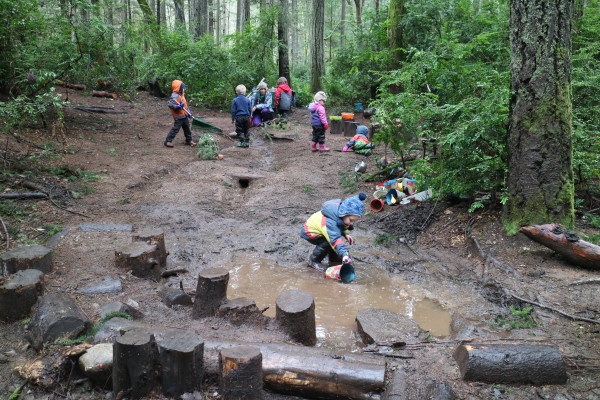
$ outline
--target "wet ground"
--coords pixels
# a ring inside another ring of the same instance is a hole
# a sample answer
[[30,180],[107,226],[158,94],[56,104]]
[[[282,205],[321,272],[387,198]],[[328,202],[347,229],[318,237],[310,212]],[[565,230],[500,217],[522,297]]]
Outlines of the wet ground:
[[[195,150],[183,145],[183,133],[179,133],[172,150],[161,145],[172,123],[163,100],[151,98],[142,92],[134,102],[101,99],[68,93],[73,104],[112,106],[125,110],[127,114],[92,114],[70,109],[66,113],[68,152],[56,152],[59,158],[49,160],[56,165],[66,164],[101,175],[102,180],[86,183],[94,192],[66,204],[81,216],[40,201],[41,221],[65,227],[67,232],[55,247],[55,272],[49,275],[47,291],[63,291],[75,297],[91,320],[98,320],[100,306],[113,300],[137,302],[148,323],[195,330],[207,337],[225,340],[251,336],[255,341],[278,342],[286,340],[280,332],[248,326],[236,327],[215,318],[202,322],[191,320],[189,308],[168,309],[157,296],[158,285],[114,268],[114,251],[131,241],[131,232],[82,230],[79,223],[130,224],[135,228],[153,227],[163,230],[170,255],[167,268],[186,268],[189,272],[163,280],[160,284],[194,291],[199,270],[220,266],[230,271],[229,297],[251,297],[268,317],[274,315],[276,296],[285,289],[303,289],[313,294],[316,303],[318,346],[361,352],[354,320],[357,310],[370,307],[387,309],[414,319],[423,331],[422,345],[387,361],[407,372],[407,399],[421,399],[431,382],[446,382],[461,399],[600,399],[600,325],[574,321],[546,309],[534,308],[535,328],[507,330],[497,324],[497,316],[511,317],[507,305],[527,306],[506,294],[512,293],[582,317],[599,319],[598,284],[572,284],[578,281],[595,277],[596,273],[569,265],[549,250],[519,235],[511,238],[503,234],[495,211],[472,215],[463,204],[450,206],[436,199],[421,205],[386,207],[382,213],[367,213],[355,230],[356,243],[352,247],[357,277],[351,285],[329,280],[305,265],[312,246],[298,237],[302,223],[328,199],[344,198],[364,190],[371,197],[376,182],[358,184],[348,192],[347,178],[359,161],[367,161],[368,173],[375,172],[378,154],[368,157],[338,151],[311,153],[309,117],[302,109],[294,113],[287,128],[254,129],[250,149],[239,148],[225,135],[212,134],[219,142],[223,160],[202,161],[195,156]],[[451,352],[461,340],[484,339],[557,344],[569,367],[570,381],[565,386],[489,385],[462,382]],[[23,324],[0,325],[0,353],[15,350],[0,367],[0,397],[8,397],[20,380],[12,371],[15,366],[35,357],[22,338]],[[125,292],[115,295],[81,295],[76,291],[107,276],[120,277]],[[514,275],[482,261],[465,234],[468,226],[484,250],[514,270]],[[234,131],[228,114],[196,109],[196,115],[228,132]],[[328,134],[326,145],[341,150],[348,138]],[[15,153],[36,150],[11,139],[7,146]],[[67,188],[72,182],[40,177],[40,183]],[[292,140],[268,140],[264,131]],[[30,132],[29,140],[38,144],[40,133]],[[30,399],[49,398],[32,391]]]

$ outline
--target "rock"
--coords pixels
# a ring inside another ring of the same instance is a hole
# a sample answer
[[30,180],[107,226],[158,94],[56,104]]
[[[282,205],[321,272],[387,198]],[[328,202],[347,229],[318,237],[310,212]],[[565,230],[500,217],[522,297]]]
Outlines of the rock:
[[32,312],[32,317],[28,329],[27,339],[35,350],[38,351],[42,349],[44,343],[51,342],[59,338],[64,338],[71,339],[75,338],[85,331],[90,326],[90,321],[79,307],[74,300],[63,294],[57,293],[53,293],[41,297],[35,306]]
[[91,294],[119,293],[123,291],[122,285],[119,278],[111,277],[104,277],[100,282],[94,283],[81,289],[77,290],[78,293]]
[[96,385],[104,389],[112,388],[112,382],[111,377],[112,373],[113,353],[113,345],[109,343],[100,343],[87,350],[78,360],[79,366],[86,376]]
[[358,331],[364,343],[369,344],[374,343],[383,345],[398,346],[416,342],[420,330],[416,322],[409,318],[387,310],[372,308],[368,308],[359,311],[356,316]]
[[239,325],[246,323],[266,324],[267,318],[263,316],[253,300],[243,297],[241,298],[229,299],[218,308],[216,312],[216,316],[227,319],[235,325]]
[[4,275],[9,275],[21,270],[32,269],[36,269],[46,273],[52,272],[53,268],[52,250],[50,248],[43,246],[22,246],[10,251],[4,253],[0,255],[0,259],[2,263],[2,270]]
[[191,297],[180,288],[173,288],[165,287],[159,290],[159,295],[164,303],[171,308],[175,305],[184,305],[189,306],[193,305]]
[[89,223],[81,223],[79,227],[81,231],[96,231],[105,232],[109,231],[124,232],[132,232],[132,225],[128,224],[111,224]]
[[101,307],[100,314],[101,318],[105,318],[108,314],[115,313],[125,313],[129,315],[135,319],[139,319],[143,318],[143,314],[137,309],[127,304],[117,301],[118,302],[113,302],[105,305]]

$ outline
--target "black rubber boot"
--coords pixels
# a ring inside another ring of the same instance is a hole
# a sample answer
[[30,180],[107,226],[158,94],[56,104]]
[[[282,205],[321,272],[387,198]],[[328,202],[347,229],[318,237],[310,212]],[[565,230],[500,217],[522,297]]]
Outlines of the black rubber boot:
[[330,246],[327,241],[323,241],[323,242],[316,245],[309,259],[308,266],[312,268],[317,270],[324,271],[325,267],[321,263],[324,258],[328,255],[328,250]]

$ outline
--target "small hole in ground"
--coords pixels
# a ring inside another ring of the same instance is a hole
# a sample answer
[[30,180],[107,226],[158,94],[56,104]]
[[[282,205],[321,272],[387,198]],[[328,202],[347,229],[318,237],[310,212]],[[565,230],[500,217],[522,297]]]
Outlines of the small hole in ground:
[[250,180],[248,179],[242,179],[244,178],[238,180],[238,181],[240,188],[248,188],[250,184]]

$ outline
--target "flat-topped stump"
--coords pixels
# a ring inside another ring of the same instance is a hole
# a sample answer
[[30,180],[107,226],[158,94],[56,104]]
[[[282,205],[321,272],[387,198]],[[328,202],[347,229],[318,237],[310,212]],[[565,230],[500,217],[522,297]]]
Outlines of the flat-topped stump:
[[263,396],[262,354],[259,348],[248,346],[238,346],[221,350],[219,357],[220,377],[220,387],[224,400],[261,400]]
[[310,293],[299,290],[286,290],[279,295],[276,300],[276,319],[282,329],[295,341],[308,346],[312,346],[317,343],[316,332],[315,309],[314,297]]
[[199,273],[194,303],[193,307],[192,318],[197,319],[207,317],[211,317],[215,315],[216,311],[227,299],[227,289],[229,278],[229,273],[226,269],[220,268],[212,268],[203,270]]
[[2,254],[0,254],[0,259],[2,263],[2,271],[4,275],[9,275],[21,270],[36,269],[47,274],[53,271],[53,263],[52,250],[47,247],[39,245],[34,246],[22,246]]

